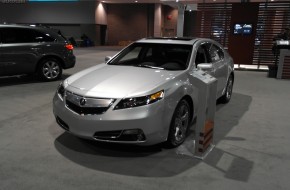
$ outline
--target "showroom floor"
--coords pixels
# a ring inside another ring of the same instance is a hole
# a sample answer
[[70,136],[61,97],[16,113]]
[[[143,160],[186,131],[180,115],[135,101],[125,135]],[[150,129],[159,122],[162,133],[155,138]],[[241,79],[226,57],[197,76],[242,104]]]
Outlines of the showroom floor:
[[[290,81],[267,78],[266,72],[236,71],[236,77],[233,96],[231,101],[228,105],[217,104],[215,127],[215,142],[216,146],[206,159],[202,161],[185,155],[177,155],[177,149],[167,149],[159,145],[148,147],[125,146],[99,143],[82,140],[66,133],[56,124],[52,111],[52,98],[59,82],[41,83],[30,77],[0,78],[0,189],[4,190],[75,189],[144,189],[148,190],[159,189],[189,189],[259,189],[268,190],[289,189],[290,183],[290,93]],[[116,50],[111,48],[101,49],[88,48],[86,49],[76,49],[77,61],[76,67],[64,72],[66,77],[80,70],[102,62],[105,56],[115,54]]]

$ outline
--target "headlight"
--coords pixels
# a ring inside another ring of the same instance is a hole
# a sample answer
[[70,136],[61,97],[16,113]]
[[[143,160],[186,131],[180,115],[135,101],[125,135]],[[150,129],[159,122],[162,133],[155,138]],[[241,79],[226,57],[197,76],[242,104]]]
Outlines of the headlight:
[[116,110],[121,109],[136,107],[141,106],[147,105],[158,101],[162,99],[163,99],[164,95],[164,90],[160,91],[150,95],[141,97],[131,98],[122,99],[115,107],[114,109]]
[[65,91],[65,89],[62,82],[61,84],[60,82],[60,84],[57,89],[57,93],[60,99],[63,100]]

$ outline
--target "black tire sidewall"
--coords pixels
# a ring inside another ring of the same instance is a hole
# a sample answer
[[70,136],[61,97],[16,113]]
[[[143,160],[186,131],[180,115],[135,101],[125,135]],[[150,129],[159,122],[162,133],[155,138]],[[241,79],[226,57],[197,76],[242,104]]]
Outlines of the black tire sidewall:
[[231,92],[233,89],[233,86],[234,80],[232,75],[230,75],[228,79],[225,93],[220,99],[221,103],[228,103],[230,100],[232,96],[232,92],[231,93],[231,95],[229,99],[227,96],[227,94],[229,82],[231,79],[232,83],[232,87]]
[[[182,99],[178,104],[176,107],[173,115],[171,121],[169,132],[166,144],[170,147],[172,148],[176,147],[180,145],[185,141],[186,137],[186,134],[185,136],[180,142],[176,143],[174,134],[175,128],[175,119],[179,109],[182,105],[186,105],[187,109],[188,109],[189,115],[190,116],[190,108],[188,102],[184,99]],[[188,118],[188,123],[186,127],[186,131],[188,130],[190,122],[190,117]]]

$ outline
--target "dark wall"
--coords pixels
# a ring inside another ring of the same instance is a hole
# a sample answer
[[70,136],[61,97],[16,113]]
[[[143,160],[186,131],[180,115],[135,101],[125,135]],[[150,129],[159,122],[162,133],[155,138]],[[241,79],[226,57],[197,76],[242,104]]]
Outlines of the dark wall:
[[107,8],[108,12],[108,26],[107,30],[108,34],[108,38],[107,45],[118,45],[122,41],[132,41],[140,39],[149,36],[153,36],[153,31],[154,17],[150,16],[150,14],[154,13],[154,6],[151,4],[108,4]]
[[95,45],[99,45],[101,44],[100,29],[100,25],[92,24],[45,24],[45,26],[48,26],[61,31],[63,35],[67,38],[73,37],[76,40],[81,40],[81,36],[84,34],[85,34],[93,41]]
[[200,36],[201,22],[202,17],[201,16],[201,12],[199,11],[185,11],[184,18],[184,36],[187,37],[198,37]]
[[79,1],[77,2],[44,2],[40,3],[38,2],[18,4],[10,4],[0,3],[0,23],[6,22],[6,23],[29,24],[40,24],[53,27],[53,28],[61,30],[65,37],[73,37],[77,40],[80,40],[82,34],[86,34],[89,38],[93,40],[96,45],[100,44],[100,38],[98,32],[100,26],[95,24],[95,8],[96,4],[95,1]]
[[[231,28],[229,36],[229,39],[228,50],[231,56],[233,57],[235,64],[252,64],[254,52],[256,31],[258,19],[259,4],[257,3],[242,3],[240,4],[233,4],[232,8],[231,23]],[[253,27],[251,35],[235,35],[233,34],[234,24],[236,24],[237,23],[243,23],[252,24]]]
[[57,24],[61,23],[68,24],[76,24],[74,23],[83,24],[95,24],[95,1],[81,1],[77,2],[59,2],[55,3],[51,2],[36,3],[36,2],[32,3],[16,4],[10,4],[0,3],[0,23],[6,22],[9,23],[53,23]]

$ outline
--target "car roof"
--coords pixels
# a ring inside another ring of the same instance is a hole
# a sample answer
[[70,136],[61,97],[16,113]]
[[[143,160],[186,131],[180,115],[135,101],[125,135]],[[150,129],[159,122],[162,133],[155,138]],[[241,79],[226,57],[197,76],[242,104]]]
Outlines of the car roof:
[[190,37],[150,37],[148,38],[144,38],[140,40],[136,41],[142,43],[154,43],[171,44],[179,44],[192,45],[197,41],[201,39],[202,38]]
[[35,29],[45,31],[52,31],[52,29],[48,27],[40,25],[36,25],[32,24],[30,25],[26,24],[28,25],[24,24],[23,25],[21,24],[0,24],[0,29],[1,27],[5,27],[20,28]]
[[20,24],[0,24],[0,27],[8,27],[23,28],[38,28],[38,26],[34,25],[28,25],[22,24],[24,25]]

